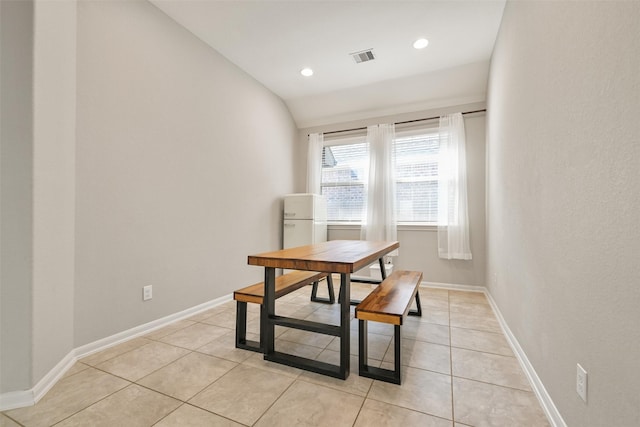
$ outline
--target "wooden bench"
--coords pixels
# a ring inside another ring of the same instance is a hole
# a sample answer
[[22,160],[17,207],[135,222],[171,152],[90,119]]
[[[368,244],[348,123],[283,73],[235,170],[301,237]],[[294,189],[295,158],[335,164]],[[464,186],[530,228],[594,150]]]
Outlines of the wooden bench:
[[[263,352],[262,335],[259,342],[246,339],[247,313],[247,303],[260,304],[261,316],[264,309],[263,301],[264,297],[264,281],[241,289],[234,292],[234,298],[237,302],[236,323],[236,347],[257,352]],[[317,285],[321,279],[326,277],[329,293],[329,299],[320,301],[332,303],[335,301],[332,279],[330,274],[308,271],[301,271],[295,270],[275,278],[275,298],[277,299],[300,288],[309,284],[313,284],[312,300],[316,297]]]
[[[401,384],[401,339],[400,328],[406,315],[422,316],[422,312],[418,290],[419,285],[422,280],[422,273],[413,271],[395,271],[388,277],[355,308],[355,316],[359,321],[359,375],[362,376],[396,384]],[[392,370],[368,366],[368,348],[367,321],[375,321],[394,325],[394,359],[395,369]],[[411,304],[415,298],[417,310],[410,310]]]

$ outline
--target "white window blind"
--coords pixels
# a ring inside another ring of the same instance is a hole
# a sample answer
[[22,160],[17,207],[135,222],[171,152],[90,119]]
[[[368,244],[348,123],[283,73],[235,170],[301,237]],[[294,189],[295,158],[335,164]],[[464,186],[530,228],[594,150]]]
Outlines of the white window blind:
[[323,152],[323,164],[321,178],[321,192],[327,199],[327,217],[329,222],[360,222],[362,218],[364,205],[366,199],[364,187],[367,178],[366,171],[368,164],[368,145],[365,141],[348,144],[340,144],[338,141],[336,145],[325,145]]
[[397,219],[399,223],[436,223],[438,215],[438,164],[439,142],[437,131],[402,137],[397,137],[395,141],[396,169],[396,199]]

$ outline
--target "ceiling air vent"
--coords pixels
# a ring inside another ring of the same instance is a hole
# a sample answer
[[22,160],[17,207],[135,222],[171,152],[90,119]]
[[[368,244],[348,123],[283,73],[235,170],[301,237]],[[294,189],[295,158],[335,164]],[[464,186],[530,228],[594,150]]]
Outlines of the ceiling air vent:
[[367,49],[369,50],[359,51],[361,52],[350,53],[351,57],[352,56],[356,63],[358,63],[367,62],[375,59],[374,53],[373,53],[372,49]]

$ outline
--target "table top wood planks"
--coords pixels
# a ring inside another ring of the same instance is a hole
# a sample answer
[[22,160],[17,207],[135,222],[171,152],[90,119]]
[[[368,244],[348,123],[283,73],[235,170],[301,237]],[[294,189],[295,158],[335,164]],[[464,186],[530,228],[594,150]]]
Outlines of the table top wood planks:
[[248,256],[248,265],[299,270],[304,270],[333,273],[343,273],[350,274],[367,266],[393,250],[399,248],[399,241],[389,242],[385,241],[379,242],[352,240],[334,240],[326,242],[252,255]]

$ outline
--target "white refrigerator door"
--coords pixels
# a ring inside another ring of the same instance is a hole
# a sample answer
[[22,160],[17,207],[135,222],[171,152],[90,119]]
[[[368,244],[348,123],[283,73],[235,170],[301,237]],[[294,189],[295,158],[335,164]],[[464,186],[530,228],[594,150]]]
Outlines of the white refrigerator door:
[[294,247],[307,245],[313,243],[314,225],[314,220],[291,220],[285,219],[283,223],[283,248],[285,249]]

